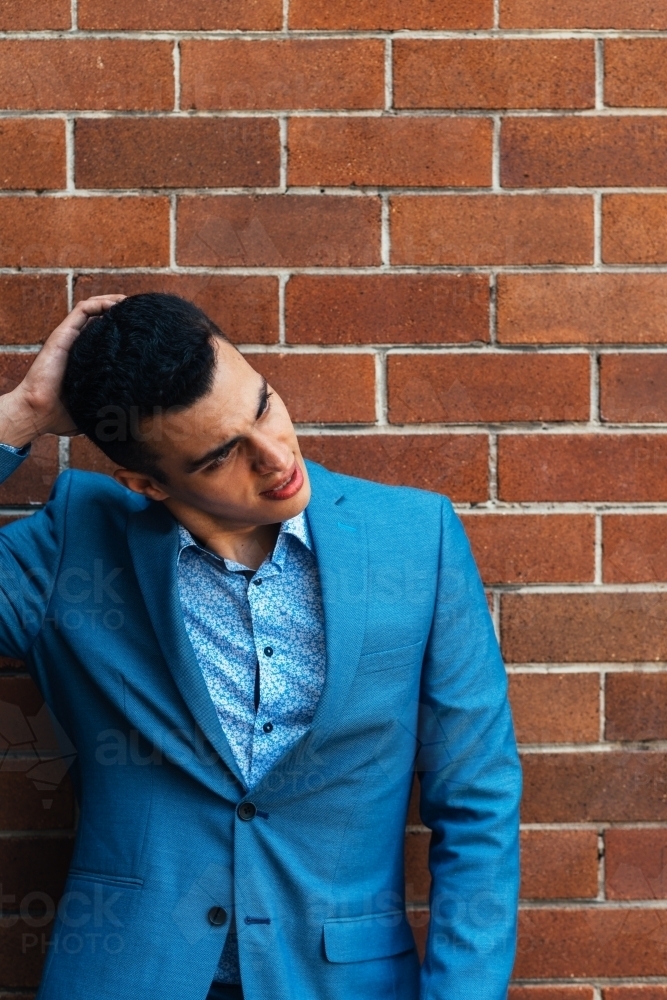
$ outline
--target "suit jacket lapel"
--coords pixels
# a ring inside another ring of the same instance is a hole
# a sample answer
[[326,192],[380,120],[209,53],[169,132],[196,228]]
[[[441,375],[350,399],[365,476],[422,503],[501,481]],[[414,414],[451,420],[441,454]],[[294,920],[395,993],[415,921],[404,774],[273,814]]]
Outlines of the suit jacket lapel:
[[186,630],[180,603],[177,576],[178,530],[174,518],[159,504],[154,503],[130,516],[128,528],[128,540],[139,585],[160,647],[177,686],[196,724],[233,774],[245,788],[245,783],[223,731]]
[[345,499],[332,475],[321,467],[308,462],[308,469],[312,485],[312,497],[306,512],[314,544],[321,582],[326,642],[326,677],[321,697],[313,721],[313,735],[316,743],[335,728],[356,673],[364,637],[368,594],[367,566],[368,562],[366,528],[364,520]]

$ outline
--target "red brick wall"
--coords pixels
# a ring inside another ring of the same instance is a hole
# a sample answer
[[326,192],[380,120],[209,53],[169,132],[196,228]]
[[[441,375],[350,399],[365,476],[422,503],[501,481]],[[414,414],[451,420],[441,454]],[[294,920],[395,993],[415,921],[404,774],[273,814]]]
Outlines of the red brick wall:
[[[0,10],[0,390],[13,386],[43,338],[76,298],[95,292],[167,289],[191,297],[214,317],[285,397],[300,428],[305,453],[343,471],[448,493],[462,513],[486,583],[508,666],[517,731],[524,750],[523,908],[514,1000],[667,1000],[666,869],[667,777],[662,753],[667,737],[667,438],[667,5],[661,0],[42,0],[5,0]],[[71,842],[74,814],[67,781],[46,792],[29,779],[35,738],[20,729],[39,709],[39,698],[17,663],[6,663],[0,685],[14,752],[0,767],[0,870],[7,908],[24,906],[24,918],[0,931],[0,990],[35,988],[48,924],[29,913],[30,892],[58,896]],[[86,442],[43,439],[24,468],[0,489],[0,515],[43,502],[59,468],[100,464]],[[427,835],[413,810],[407,835],[409,900],[420,936],[425,923]]]

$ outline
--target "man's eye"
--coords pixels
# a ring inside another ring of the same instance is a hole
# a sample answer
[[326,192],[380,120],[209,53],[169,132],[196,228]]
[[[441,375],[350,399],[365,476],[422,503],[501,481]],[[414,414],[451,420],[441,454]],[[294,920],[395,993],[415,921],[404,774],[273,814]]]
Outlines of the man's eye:
[[231,449],[224,451],[213,460],[205,467],[205,471],[209,471],[214,470],[222,466],[229,456]]
[[267,392],[263,399],[260,407],[259,416],[263,415],[269,407],[269,400],[273,393],[271,392]]

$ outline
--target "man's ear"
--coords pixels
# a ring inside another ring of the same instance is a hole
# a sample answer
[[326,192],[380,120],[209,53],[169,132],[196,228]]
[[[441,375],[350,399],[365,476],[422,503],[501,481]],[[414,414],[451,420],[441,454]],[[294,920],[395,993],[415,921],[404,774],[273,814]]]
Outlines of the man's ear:
[[120,484],[133,491],[146,496],[150,499],[158,501],[162,501],[169,496],[153,478],[147,475],[123,468],[119,468],[113,471],[113,476]]

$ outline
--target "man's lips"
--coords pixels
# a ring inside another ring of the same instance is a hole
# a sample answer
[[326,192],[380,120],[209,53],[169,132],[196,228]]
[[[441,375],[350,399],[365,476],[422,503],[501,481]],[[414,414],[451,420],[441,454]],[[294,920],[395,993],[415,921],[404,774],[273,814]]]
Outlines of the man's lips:
[[288,480],[278,484],[276,488],[260,493],[262,497],[272,500],[285,500],[293,497],[299,492],[303,485],[304,481],[304,477],[298,464],[296,464]]

